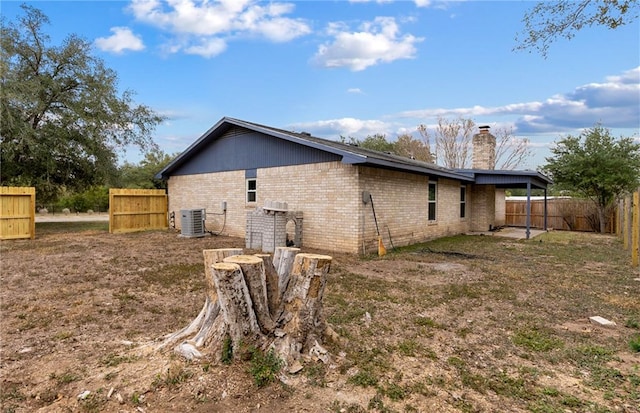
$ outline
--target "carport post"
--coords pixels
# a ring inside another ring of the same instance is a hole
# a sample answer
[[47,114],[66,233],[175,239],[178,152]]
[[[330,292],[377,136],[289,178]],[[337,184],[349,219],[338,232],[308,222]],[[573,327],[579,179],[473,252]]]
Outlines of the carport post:
[[530,237],[531,215],[531,182],[527,180],[527,191],[526,212],[526,239],[528,240]]
[[547,190],[545,186],[544,191],[544,230],[547,231],[548,229],[548,225],[547,221],[548,217],[547,202]]

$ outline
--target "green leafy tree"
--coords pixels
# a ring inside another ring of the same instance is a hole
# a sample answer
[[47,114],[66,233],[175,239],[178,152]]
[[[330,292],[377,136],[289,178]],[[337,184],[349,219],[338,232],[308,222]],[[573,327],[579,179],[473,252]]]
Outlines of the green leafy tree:
[[553,156],[545,159],[547,163],[543,166],[543,171],[552,177],[558,189],[574,190],[593,200],[597,205],[601,232],[605,232],[606,220],[606,211],[615,201],[625,194],[631,192],[640,185],[640,144],[635,143],[632,138],[613,138],[609,130],[597,124],[576,137],[568,136],[562,139],[551,149]]
[[381,152],[389,152],[394,153],[394,144],[386,140],[386,135],[382,134],[375,134],[367,136],[364,140],[358,142],[358,146],[368,149],[375,150]]
[[39,203],[53,202],[63,190],[80,192],[89,187],[108,183],[117,173],[118,152],[133,144],[144,151],[155,147],[151,133],[163,118],[144,105],[135,105],[132,100],[132,92],[128,90],[118,95],[117,75],[113,70],[106,68],[102,60],[91,55],[91,43],[71,34],[58,46],[50,45],[50,37],[43,31],[50,20],[39,9],[23,4],[24,15],[11,23],[2,19],[0,42],[1,46],[0,65],[0,140],[1,160],[0,179],[3,185],[35,186]]
[[394,144],[394,152],[399,155],[426,162],[433,163],[434,160],[429,143],[423,140],[414,138],[411,134],[403,134],[398,137]]
[[396,155],[427,162],[432,162],[433,158],[427,142],[415,138],[409,134],[399,135],[395,141],[388,141],[385,134],[375,134],[366,137],[363,141],[352,137],[347,138],[341,136],[342,143],[347,143],[352,145],[356,145],[363,148]]
[[173,159],[178,155],[168,155],[159,149],[155,149],[146,153],[145,157],[138,164],[134,164],[127,162],[120,168],[120,175],[119,186],[127,188],[154,189],[162,189],[166,188],[166,182],[155,178],[155,175],[160,171]]
[[576,33],[586,27],[601,26],[612,29],[634,22],[640,14],[640,5],[639,0],[562,0],[539,2],[529,11],[525,15],[522,21],[525,27],[521,34],[516,37],[517,45],[515,50],[524,50],[537,49],[545,58],[551,44],[559,37],[570,39],[574,37]]

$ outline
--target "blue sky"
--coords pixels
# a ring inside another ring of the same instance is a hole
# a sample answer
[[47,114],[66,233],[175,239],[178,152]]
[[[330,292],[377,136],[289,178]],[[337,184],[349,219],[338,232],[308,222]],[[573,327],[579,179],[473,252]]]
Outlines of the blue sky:
[[[527,1],[290,1],[257,2],[249,0],[200,1],[194,0],[139,0],[129,1],[28,1],[52,20],[46,30],[55,46],[73,32],[94,43],[94,53],[119,74],[119,88],[135,91],[135,102],[147,105],[168,118],[156,131],[155,140],[167,154],[182,151],[225,115],[290,130],[305,131],[330,139],[339,139],[340,135],[361,138],[381,132],[391,139],[402,133],[416,133],[418,124],[435,125],[439,115],[448,118],[464,117],[496,128],[513,127],[516,137],[530,139],[534,157],[522,168],[536,169],[550,153],[549,146],[562,136],[575,135],[599,122],[613,131],[615,136],[638,136],[640,132],[640,26],[638,22],[615,30],[585,28],[571,40],[558,39],[551,47],[546,59],[536,52],[515,52],[516,36],[523,28],[522,18],[536,3]],[[20,2],[2,1],[0,12],[9,21],[21,13]],[[135,149],[130,149],[122,158],[135,163],[141,158]]]

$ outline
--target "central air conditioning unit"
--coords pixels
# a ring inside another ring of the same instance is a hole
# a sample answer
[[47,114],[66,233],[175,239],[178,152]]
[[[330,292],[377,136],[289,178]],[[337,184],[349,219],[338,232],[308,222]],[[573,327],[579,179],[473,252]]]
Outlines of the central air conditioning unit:
[[186,237],[203,237],[206,235],[204,222],[206,217],[206,210],[201,208],[199,209],[189,209],[181,210],[181,236]]

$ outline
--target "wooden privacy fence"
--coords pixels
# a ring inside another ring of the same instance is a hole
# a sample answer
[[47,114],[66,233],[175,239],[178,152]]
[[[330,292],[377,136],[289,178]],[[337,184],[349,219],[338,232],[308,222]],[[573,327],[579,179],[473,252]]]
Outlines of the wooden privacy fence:
[[35,238],[35,187],[0,187],[0,239],[12,239]]
[[640,187],[636,192],[620,201],[618,208],[618,217],[617,234],[622,237],[624,249],[630,251],[632,265],[636,267],[640,266]]
[[134,189],[112,189],[109,190],[109,229],[110,233],[134,232],[147,230],[168,229],[168,209],[167,196],[164,190]]
[[[599,227],[596,208],[593,202],[589,200],[566,198],[553,198],[547,200],[547,228],[558,230],[589,231],[599,231]],[[522,227],[526,226],[526,200],[506,200],[506,226]],[[544,229],[544,200],[537,200],[531,200],[531,227]],[[606,230],[607,233],[615,233],[617,217],[613,209],[608,215]]]

